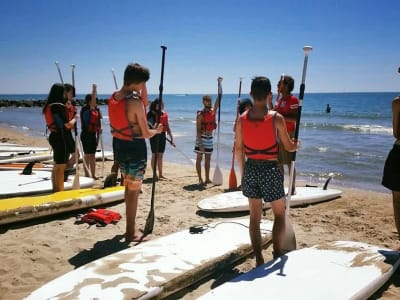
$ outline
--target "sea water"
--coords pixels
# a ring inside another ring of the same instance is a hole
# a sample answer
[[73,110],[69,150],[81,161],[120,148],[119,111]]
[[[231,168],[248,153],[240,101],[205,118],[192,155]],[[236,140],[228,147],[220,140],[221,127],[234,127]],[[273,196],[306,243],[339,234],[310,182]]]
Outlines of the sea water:
[[[314,184],[322,184],[329,176],[333,176],[332,182],[337,185],[341,185],[378,191],[388,191],[380,185],[384,163],[387,155],[393,144],[391,102],[397,93],[384,92],[386,93],[306,93],[303,100],[299,137],[301,141],[301,148],[297,151],[296,161],[297,177]],[[187,164],[191,165],[195,155],[193,151],[196,133],[196,112],[202,108],[202,95],[197,94],[167,94],[163,96],[176,148],[168,145],[164,156],[166,161]],[[214,152],[212,156],[212,168],[218,163],[221,169],[230,170],[232,161],[233,137],[233,126],[236,115],[237,94],[226,94],[222,96],[219,132],[219,140],[217,130],[214,137]],[[0,108],[0,122],[2,126],[12,126],[30,135],[44,138],[45,125],[43,116],[39,107],[30,108]],[[104,116],[103,123],[104,133],[103,137],[105,150],[112,150],[108,116],[107,106],[99,106]],[[45,99],[47,95],[0,95],[0,99],[16,100],[31,99],[40,100]],[[331,108],[331,113],[326,113],[325,109],[328,103]],[[108,98],[110,95],[99,95],[99,98]],[[148,99],[153,100],[157,95],[150,95]],[[79,99],[83,99],[83,95],[78,95]],[[212,95],[214,102],[217,95]],[[238,169],[235,174],[239,177]],[[192,179],[197,182],[196,176]]]

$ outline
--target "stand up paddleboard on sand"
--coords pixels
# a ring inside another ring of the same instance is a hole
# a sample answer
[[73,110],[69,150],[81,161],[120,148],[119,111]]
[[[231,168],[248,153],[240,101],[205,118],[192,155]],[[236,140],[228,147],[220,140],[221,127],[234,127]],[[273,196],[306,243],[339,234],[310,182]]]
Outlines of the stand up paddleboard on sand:
[[15,163],[24,162],[39,161],[43,161],[50,160],[53,158],[53,154],[49,151],[45,151],[45,152],[32,153],[30,154],[18,155],[10,158],[2,159],[1,158],[0,163]]
[[0,225],[37,218],[45,216],[58,214],[63,212],[81,209],[105,204],[124,199],[124,187],[120,186],[103,189],[88,188],[84,189],[72,190],[59,192],[47,195],[37,196],[18,197],[3,199],[0,200]]
[[[116,299],[139,299],[162,298],[177,292],[217,271],[227,267],[239,261],[252,253],[248,230],[249,219],[234,219],[198,226],[142,243],[107,256],[80,267],[53,280],[30,294],[26,299]],[[271,239],[272,221],[262,221],[261,228],[263,244],[269,244]]]
[[[0,201],[2,201],[1,198],[6,198],[19,196],[26,195],[30,195],[44,193],[48,193],[52,191],[51,172],[47,171],[35,171],[29,175],[25,175],[20,172],[22,171],[0,171],[1,184],[0,191]],[[80,176],[80,187],[85,188],[93,186],[95,182],[94,178],[84,177]],[[64,189],[67,190],[71,189],[74,177],[74,175],[70,175],[65,183],[64,181]]]
[[399,266],[400,262],[400,256],[399,252],[363,243],[348,241],[337,241],[322,244],[312,247],[294,251],[239,276],[217,287],[198,299],[202,300],[213,299],[223,300],[228,299],[245,299],[251,295],[251,299],[275,299],[290,300],[294,299],[323,300],[367,299],[387,281]]
[[[236,191],[234,192],[229,192],[215,195],[199,201],[198,208],[203,211],[212,212],[225,212],[236,212],[249,211],[248,198],[243,195],[242,191]],[[296,194],[291,196],[290,206],[293,207],[317,203],[334,199],[338,197],[342,194],[341,190],[326,188],[327,184],[323,187],[311,187],[307,186],[303,187],[296,187]],[[271,205],[267,202],[263,202],[263,209],[267,209]],[[289,189],[285,189],[287,194],[288,190]]]
[[25,163],[1,163],[1,160],[0,163],[0,170],[23,170],[29,165],[31,166],[31,170],[38,171],[52,171],[53,167],[53,164],[46,164],[33,162]]
[[20,145],[2,144],[0,142],[0,152],[8,152],[27,153],[31,153],[48,151],[51,150],[47,147],[43,147],[25,146]]

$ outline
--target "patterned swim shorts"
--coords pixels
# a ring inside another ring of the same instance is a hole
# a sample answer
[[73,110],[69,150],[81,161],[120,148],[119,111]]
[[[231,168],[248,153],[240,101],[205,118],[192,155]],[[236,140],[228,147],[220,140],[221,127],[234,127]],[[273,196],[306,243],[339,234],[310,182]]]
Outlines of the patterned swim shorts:
[[202,135],[201,137],[203,146],[204,148],[204,152],[201,152],[200,149],[198,142],[197,138],[196,140],[196,144],[195,145],[194,152],[199,153],[212,153],[213,151],[213,136]]
[[254,160],[248,159],[245,164],[244,171],[244,175],[242,181],[242,187],[243,195],[249,198],[262,199],[266,202],[272,202],[270,201],[281,199],[284,195],[283,176],[278,165],[277,161]]
[[137,161],[134,161],[120,162],[120,167],[121,173],[125,175],[125,176],[130,175],[136,179],[141,181],[143,180],[147,165],[147,161],[145,160],[141,160]]

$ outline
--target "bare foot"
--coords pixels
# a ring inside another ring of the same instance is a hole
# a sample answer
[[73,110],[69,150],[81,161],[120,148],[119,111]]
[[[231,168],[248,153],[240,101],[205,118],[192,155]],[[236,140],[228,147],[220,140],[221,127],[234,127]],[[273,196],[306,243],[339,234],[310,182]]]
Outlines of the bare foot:
[[205,184],[211,184],[213,182],[209,179],[205,181]]
[[139,232],[138,232],[133,235],[128,237],[129,236],[125,235],[125,241],[128,243],[135,242],[135,243],[148,241],[149,239],[150,241],[151,237],[150,235],[143,235],[143,233]]
[[159,178],[161,180],[168,180],[168,178],[162,175],[160,175]]

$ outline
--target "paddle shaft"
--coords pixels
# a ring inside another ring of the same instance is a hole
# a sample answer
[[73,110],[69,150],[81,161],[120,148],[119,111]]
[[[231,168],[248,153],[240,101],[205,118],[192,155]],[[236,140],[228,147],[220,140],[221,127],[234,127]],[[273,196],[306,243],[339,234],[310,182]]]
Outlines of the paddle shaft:
[[[234,165],[235,161],[235,138],[234,140],[232,154],[232,158],[231,169],[229,177],[229,189],[233,189],[237,188],[237,178],[235,173],[235,169]],[[238,101],[237,105],[236,110],[235,127],[239,116],[239,107],[241,94],[242,82],[242,78],[240,78],[239,88],[238,97]]]
[[55,63],[60,79],[60,80],[63,85],[64,83],[61,71],[59,66],[59,62],[56,61]]
[[115,89],[118,90],[118,86],[117,83],[114,69],[112,69],[112,73],[115,86]]
[[[154,155],[153,176],[152,184],[151,201],[151,206],[149,214],[145,225],[144,232],[143,232],[145,236],[153,232],[155,215],[154,211],[155,193],[155,189],[157,174],[157,155],[158,154]],[[161,76],[160,80],[159,91],[159,100],[158,115],[162,114],[161,113],[161,108],[163,89],[164,72],[165,60],[165,54],[167,47],[165,46],[161,46],[162,50]],[[155,138],[155,146],[156,152],[158,152],[159,146],[159,134],[156,134],[154,138]]]

